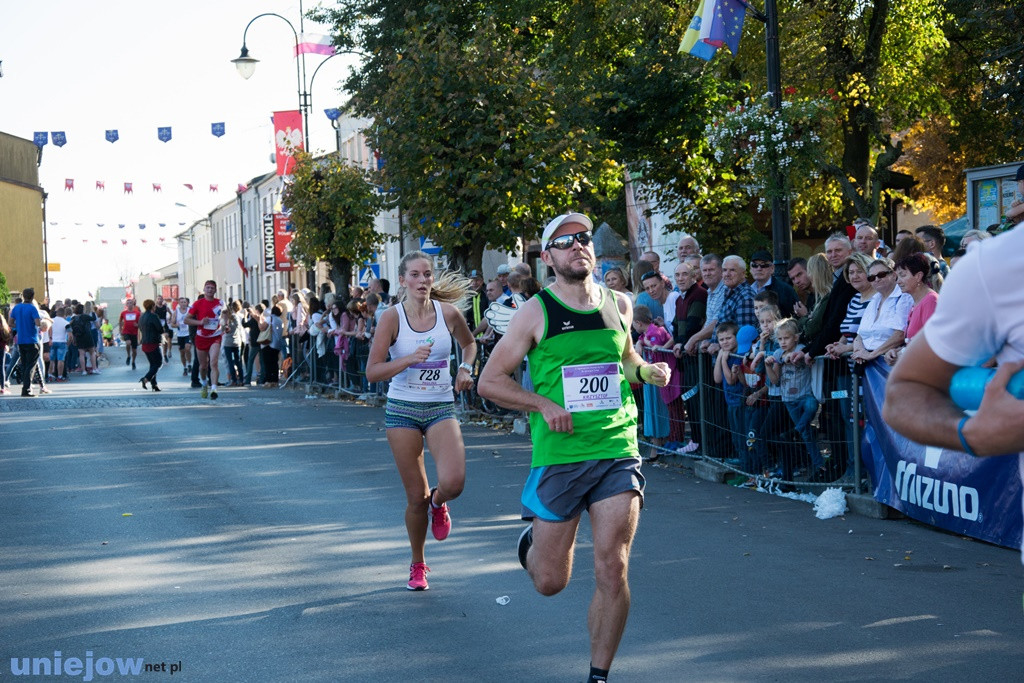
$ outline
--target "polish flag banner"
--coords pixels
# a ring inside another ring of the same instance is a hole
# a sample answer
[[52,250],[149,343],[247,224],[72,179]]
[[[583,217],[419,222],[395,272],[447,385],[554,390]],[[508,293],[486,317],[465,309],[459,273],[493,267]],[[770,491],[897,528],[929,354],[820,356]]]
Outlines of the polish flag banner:
[[282,176],[289,175],[294,168],[295,162],[294,156],[296,151],[303,149],[302,117],[298,110],[274,112],[273,118],[275,134],[274,136],[277,167],[277,175]]
[[302,33],[295,48],[295,56],[297,57],[301,54],[311,54],[334,55],[336,51],[331,36],[321,34],[307,33]]

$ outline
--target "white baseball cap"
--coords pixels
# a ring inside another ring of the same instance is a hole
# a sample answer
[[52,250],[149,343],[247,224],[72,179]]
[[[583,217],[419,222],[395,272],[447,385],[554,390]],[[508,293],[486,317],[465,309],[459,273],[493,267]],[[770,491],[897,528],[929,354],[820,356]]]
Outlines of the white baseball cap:
[[584,214],[574,212],[570,212],[559,216],[550,221],[544,229],[542,234],[541,241],[542,249],[546,249],[547,245],[559,227],[566,223],[572,222],[579,223],[585,226],[587,230],[593,230],[593,225],[591,220]]

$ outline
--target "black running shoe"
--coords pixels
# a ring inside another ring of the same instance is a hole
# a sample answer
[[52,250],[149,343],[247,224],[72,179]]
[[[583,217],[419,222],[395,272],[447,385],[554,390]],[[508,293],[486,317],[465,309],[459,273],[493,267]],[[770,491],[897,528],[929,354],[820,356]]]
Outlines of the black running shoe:
[[527,553],[533,542],[533,529],[531,524],[522,531],[518,540],[518,557],[520,562],[524,569],[527,569]]

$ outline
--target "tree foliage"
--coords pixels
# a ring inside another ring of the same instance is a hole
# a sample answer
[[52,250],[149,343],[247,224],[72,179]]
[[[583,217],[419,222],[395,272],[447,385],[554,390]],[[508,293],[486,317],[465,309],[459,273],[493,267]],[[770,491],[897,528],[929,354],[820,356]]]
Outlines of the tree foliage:
[[479,268],[484,246],[509,251],[516,249],[520,237],[534,238],[547,219],[577,204],[614,176],[614,169],[603,166],[599,138],[559,114],[553,84],[531,64],[525,54],[500,37],[495,17],[485,14],[471,33],[465,34],[439,13],[411,26],[405,36],[404,50],[389,70],[390,86],[378,99],[380,110],[368,134],[385,161],[381,181],[396,197],[414,232],[428,236],[449,254],[454,265]]
[[[347,82],[357,113],[374,118],[373,137],[386,158],[384,187],[394,189],[414,228],[443,243],[458,263],[476,263],[485,245],[509,250],[518,236],[532,237],[548,215],[570,207],[589,209],[623,231],[621,179],[626,173],[643,177],[641,190],[671,220],[670,227],[698,232],[707,248],[724,249],[751,242],[751,234],[765,229],[769,214],[742,190],[750,182],[742,165],[716,160],[704,134],[706,125],[740,103],[766,94],[764,27],[749,17],[738,58],[723,51],[710,63],[677,52],[679,41],[698,4],[642,0],[519,0],[496,4],[471,0],[396,1],[342,0],[315,13],[317,19],[335,25],[338,43],[370,54]],[[793,177],[792,215],[797,225],[833,225],[858,215],[878,220],[886,196],[904,196],[923,208],[940,207],[951,186],[962,187],[963,164],[1011,153],[1024,101],[1021,9],[1007,0],[986,3],[952,0],[779,0],[783,84],[792,100],[823,100],[827,119],[822,128],[821,178]],[[897,171],[911,174],[918,187],[908,193],[906,177]],[[1000,132],[984,141],[987,125]]]
[[948,221],[963,214],[966,202],[965,168],[1019,161],[1024,143],[1024,117],[1019,116],[1024,106],[1024,10],[1018,3],[997,2],[977,3],[966,0],[948,0],[949,13],[944,28],[950,46],[941,69],[941,86],[949,108],[943,115],[920,121],[909,128],[905,140],[906,155],[897,168],[914,176],[919,181],[910,195],[915,206],[932,210],[938,221]]
[[338,292],[346,292],[352,271],[352,263],[361,264],[383,245],[386,236],[375,230],[375,218],[384,205],[381,195],[363,170],[333,156],[316,159],[301,152],[297,156],[293,180],[285,189],[283,202],[290,212],[290,220],[296,231],[290,246],[292,258],[300,264],[310,267],[323,260],[331,265],[331,278]]

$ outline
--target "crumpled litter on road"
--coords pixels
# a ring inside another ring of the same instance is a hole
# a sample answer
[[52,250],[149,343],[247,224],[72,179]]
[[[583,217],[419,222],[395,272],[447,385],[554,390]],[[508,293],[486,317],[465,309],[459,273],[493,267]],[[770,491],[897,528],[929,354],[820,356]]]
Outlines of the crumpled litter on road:
[[818,497],[814,503],[816,517],[820,519],[828,519],[845,514],[847,510],[846,495],[842,489],[838,488],[828,488]]
[[507,596],[503,596],[496,598],[496,602],[500,605],[504,606],[510,603],[510,597],[506,595]]

